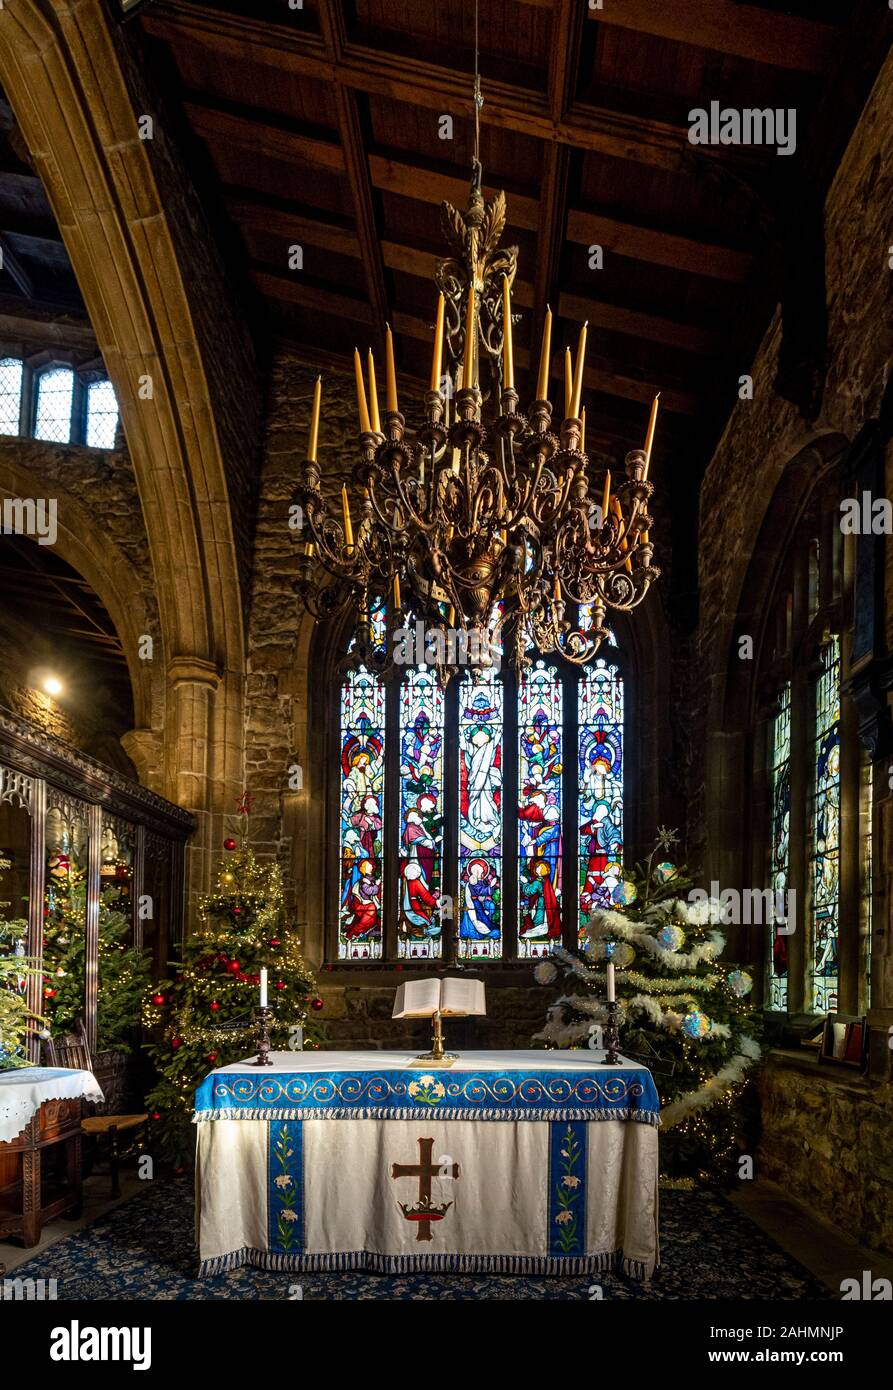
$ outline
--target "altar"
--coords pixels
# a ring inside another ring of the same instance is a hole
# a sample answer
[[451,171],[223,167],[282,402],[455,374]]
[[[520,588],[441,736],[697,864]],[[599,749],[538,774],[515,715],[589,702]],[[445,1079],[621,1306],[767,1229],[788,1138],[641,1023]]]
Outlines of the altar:
[[467,1052],[449,1068],[427,1069],[406,1053],[372,1052],[273,1053],[271,1068],[240,1061],[209,1073],[196,1092],[196,1226],[202,1277],[245,1265],[295,1271],[366,1269],[379,1272],[444,1271],[577,1275],[617,1268],[639,1279],[650,1277],[658,1260],[657,1217],[659,1099],[649,1070],[625,1059],[606,1067],[597,1051]]

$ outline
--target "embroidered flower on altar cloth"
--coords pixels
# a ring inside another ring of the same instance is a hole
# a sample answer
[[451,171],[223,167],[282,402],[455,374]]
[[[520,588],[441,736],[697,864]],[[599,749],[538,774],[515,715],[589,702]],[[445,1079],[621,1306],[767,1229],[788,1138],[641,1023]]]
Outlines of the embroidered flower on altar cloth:
[[292,1178],[287,1175],[281,1175],[275,1178],[275,1184],[278,1188],[283,1189],[289,1188],[292,1184]]
[[581,1180],[579,1177],[571,1175],[566,1175],[561,1180],[562,1184],[568,1188],[574,1189],[580,1186]]
[[563,1225],[570,1223],[573,1219],[573,1213],[569,1210],[562,1210],[557,1213],[555,1218],[556,1224]]
[[445,1087],[431,1075],[422,1075],[419,1080],[410,1082],[407,1087],[407,1092],[411,1099],[421,1104],[436,1105],[445,1096]]
[[280,1214],[280,1219],[292,1223],[298,1220],[298,1213],[292,1209],[284,1209]]

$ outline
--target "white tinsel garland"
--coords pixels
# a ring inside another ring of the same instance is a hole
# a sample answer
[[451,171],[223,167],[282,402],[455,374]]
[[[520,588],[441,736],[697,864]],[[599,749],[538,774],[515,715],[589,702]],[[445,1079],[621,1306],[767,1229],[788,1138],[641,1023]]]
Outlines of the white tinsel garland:
[[742,1080],[745,1072],[760,1056],[760,1046],[754,1039],[744,1035],[739,1040],[740,1051],[734,1055],[730,1061],[698,1089],[684,1094],[661,1111],[661,1127],[665,1130],[678,1123],[696,1110],[706,1108],[713,1104]]
[[653,956],[670,970],[690,969],[705,961],[711,961],[720,955],[725,945],[725,937],[718,931],[711,932],[706,940],[698,943],[688,952],[671,951],[661,946],[646,927],[610,910],[598,910],[590,919],[585,932],[592,942],[608,936],[615,937],[632,945],[638,945]]

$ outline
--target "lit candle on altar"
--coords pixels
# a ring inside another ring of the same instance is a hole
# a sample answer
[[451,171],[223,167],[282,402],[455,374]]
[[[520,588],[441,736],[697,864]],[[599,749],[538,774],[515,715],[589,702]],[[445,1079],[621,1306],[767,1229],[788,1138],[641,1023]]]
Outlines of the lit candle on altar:
[[463,379],[469,388],[474,385],[475,347],[475,298],[474,285],[470,282],[468,295],[465,332],[465,351],[463,365]]
[[512,327],[510,290],[508,276],[504,274],[503,279],[503,317],[504,321],[503,330],[503,389],[514,389]]
[[260,1007],[264,1009],[268,1007],[268,971],[266,967],[261,967],[260,974]]
[[606,968],[607,998],[607,1002],[612,1003],[616,1001],[615,986],[615,968],[612,960],[608,960]]
[[321,376],[317,376],[314,388],[310,428],[309,434],[307,460],[317,462],[317,452],[321,397]]
[[442,367],[442,356],[445,306],[444,293],[439,293],[435,332],[434,353],[433,358],[430,385],[432,391],[440,391],[440,383]]
[[341,491],[342,511],[345,540],[346,546],[352,548],[354,544],[354,538],[346,484],[344,484]]
[[545,318],[537,384],[536,399],[544,401],[548,399],[548,387],[549,365],[551,346],[552,320],[551,309],[547,306]]
[[375,374],[374,358],[371,348],[368,352],[367,365],[369,388],[369,411],[371,423],[371,428],[374,433],[381,433]]
[[573,383],[573,390],[570,413],[573,418],[579,417],[581,405],[581,400],[588,322],[583,323],[580,334]]
[[573,367],[570,349],[568,346],[565,351],[565,384],[564,415],[566,419],[571,417],[571,407],[573,395]]
[[647,479],[650,463],[650,459],[654,440],[660,395],[659,391],[653,399],[646,438],[644,451],[646,456],[645,468],[643,477]]
[[392,412],[398,412],[398,403],[395,366],[394,361],[393,335],[389,325],[386,325],[386,391],[387,411]]
[[611,471],[607,470],[604,484],[602,504],[602,520],[603,524],[607,520],[611,498]]
[[361,433],[370,433],[370,423],[366,399],[366,395],[361,360],[358,351],[355,347],[354,359],[356,386],[360,424]]
[[399,574],[395,573],[393,583],[394,608],[398,610],[402,607],[401,600],[401,589],[400,585]]

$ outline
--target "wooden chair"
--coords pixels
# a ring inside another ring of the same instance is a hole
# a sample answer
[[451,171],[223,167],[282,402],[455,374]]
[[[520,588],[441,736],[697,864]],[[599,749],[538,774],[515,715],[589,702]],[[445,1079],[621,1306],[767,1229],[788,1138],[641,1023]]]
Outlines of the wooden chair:
[[[119,1168],[121,1156],[121,1135],[130,1134],[140,1152],[146,1147],[148,1140],[149,1118],[146,1112],[137,1114],[97,1115],[85,1116],[81,1123],[82,1135],[93,1139],[97,1149],[107,1144],[112,1198],[120,1197]],[[82,1020],[77,1019],[74,1032],[56,1040],[48,1039],[43,1044],[46,1063],[51,1066],[67,1067],[95,1072]]]

